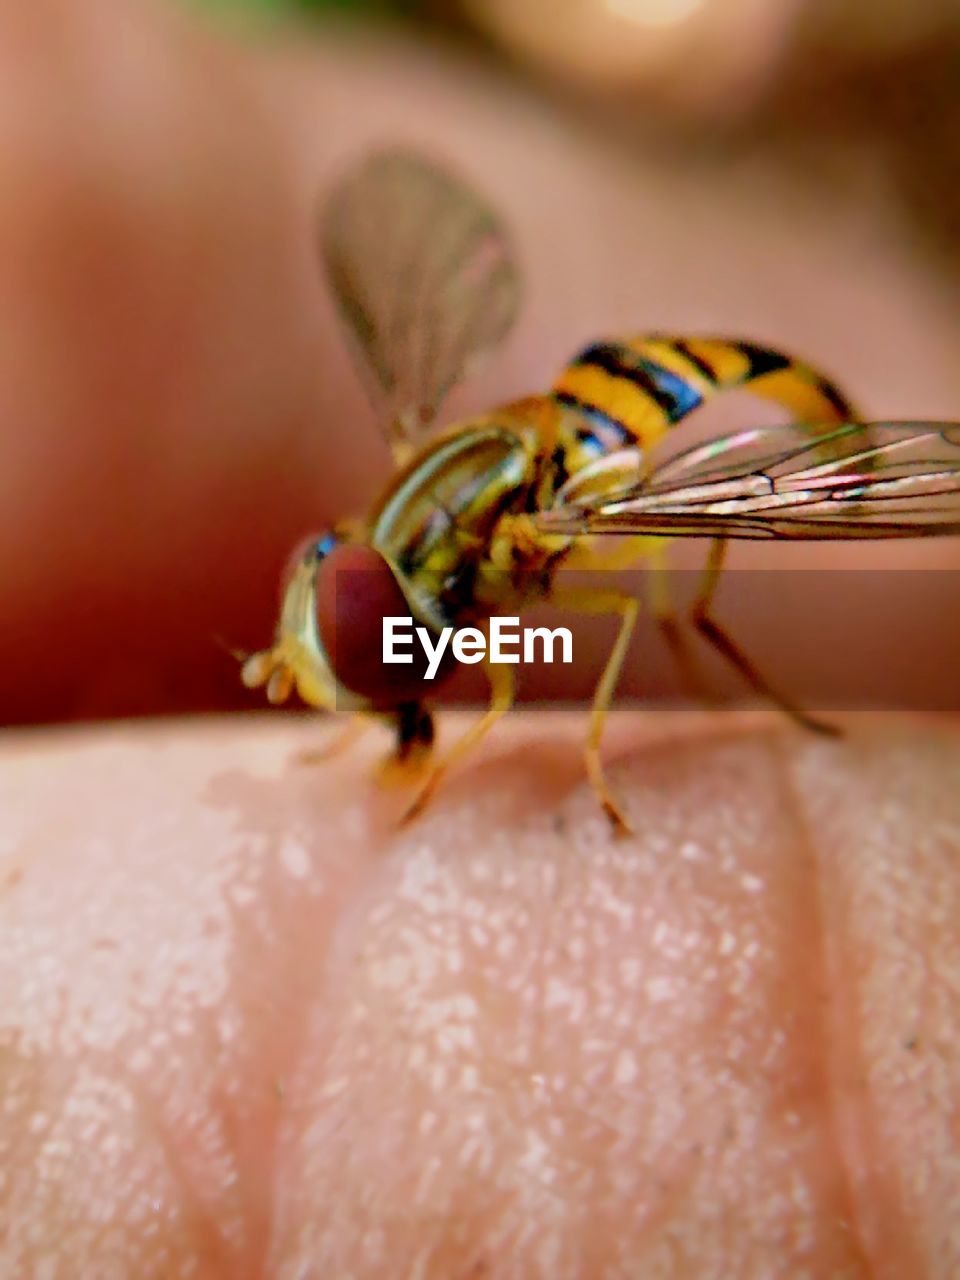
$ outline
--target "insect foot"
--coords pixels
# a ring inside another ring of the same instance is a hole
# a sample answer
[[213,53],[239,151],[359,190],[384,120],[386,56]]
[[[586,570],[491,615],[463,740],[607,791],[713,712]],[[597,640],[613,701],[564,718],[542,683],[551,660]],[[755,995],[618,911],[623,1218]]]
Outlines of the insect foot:
[[268,700],[273,704],[283,703],[293,690],[293,676],[283,659],[279,658],[275,650],[265,650],[250,656],[243,664],[241,671],[241,679],[245,687],[253,689],[265,685]]

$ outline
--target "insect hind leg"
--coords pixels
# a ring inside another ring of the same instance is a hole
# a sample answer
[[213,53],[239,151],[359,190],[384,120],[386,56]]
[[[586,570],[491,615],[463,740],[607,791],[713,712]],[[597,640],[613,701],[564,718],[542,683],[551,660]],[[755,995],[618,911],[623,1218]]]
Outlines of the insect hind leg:
[[669,570],[662,546],[649,553],[649,602],[652,613],[683,684],[689,695],[698,701],[711,706],[720,706],[723,701],[710,686],[690,646],[671,596],[669,584]]
[[771,702],[798,724],[811,731],[828,736],[840,736],[841,730],[837,726],[812,716],[788,695],[771,684],[713,615],[713,605],[725,557],[727,542],[723,539],[715,539],[711,544],[707,566],[690,615],[692,624],[704,638],[726,661],[736,669],[758,696]]

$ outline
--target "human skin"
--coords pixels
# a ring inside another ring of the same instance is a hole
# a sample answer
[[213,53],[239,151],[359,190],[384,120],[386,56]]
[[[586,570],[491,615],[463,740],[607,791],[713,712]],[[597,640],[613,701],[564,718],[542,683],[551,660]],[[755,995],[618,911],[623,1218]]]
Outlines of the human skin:
[[[960,742],[947,717],[849,717],[844,740],[815,741],[769,717],[623,712],[605,743],[635,837],[615,842],[580,774],[581,713],[519,711],[444,788],[414,827],[395,828],[403,797],[370,781],[382,740],[320,767],[296,759],[333,733],[328,723],[274,715],[10,730],[0,754],[0,1275],[22,1276],[929,1277],[957,1274],[956,1016]],[[38,720],[210,704],[236,668],[204,657],[214,631],[252,646],[270,633],[278,560],[301,531],[366,501],[386,463],[356,441],[363,410],[309,268],[306,236],[316,183],[383,127],[452,147],[469,136],[474,168],[514,214],[530,245],[530,317],[497,368],[461,404],[526,391],[587,335],[634,329],[656,300],[656,327],[742,330],[843,361],[852,385],[875,386],[876,360],[850,333],[858,315],[902,353],[873,412],[948,415],[957,395],[944,302],[854,195],[828,218],[789,189],[737,237],[763,179],[745,171],[746,197],[718,187],[704,213],[693,178],[652,168],[642,178],[529,100],[403,48],[302,47],[245,54],[173,17],[121,3],[109,8],[108,38],[67,4],[4,10],[2,279],[4,420],[25,424],[1,439],[0,557],[5,581],[2,694],[8,720]],[[948,543],[883,552],[902,565],[957,566],[957,549]],[[789,639],[794,661],[816,650],[817,620]],[[684,257],[722,229],[729,255]],[[949,626],[953,607],[932,601],[919,626]],[[877,621],[863,618],[847,642],[859,654]],[[783,271],[770,297],[749,266]],[[447,714],[443,742],[464,728],[467,713]],[[638,260],[642,295],[624,279],[626,258]]]

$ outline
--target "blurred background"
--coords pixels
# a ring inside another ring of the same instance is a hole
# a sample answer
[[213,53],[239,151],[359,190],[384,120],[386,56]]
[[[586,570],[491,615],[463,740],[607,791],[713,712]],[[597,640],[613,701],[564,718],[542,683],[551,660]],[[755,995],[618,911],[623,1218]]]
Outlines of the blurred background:
[[313,20],[319,29],[333,20],[366,28],[390,28],[459,48],[532,84],[557,106],[627,141],[708,151],[719,157],[729,148],[775,148],[783,157],[815,165],[818,146],[869,139],[878,146],[897,196],[922,227],[925,240],[954,254],[960,202],[957,137],[960,102],[960,5],[957,0],[661,0],[193,0],[214,10]]
[[[289,548],[305,532],[370,503],[389,470],[317,271],[313,240],[317,193],[369,142],[398,137],[449,155],[505,212],[527,267],[527,299],[516,337],[494,366],[452,399],[453,414],[546,387],[567,358],[591,339],[649,329],[742,334],[798,353],[839,378],[868,416],[960,417],[960,380],[955,343],[960,295],[960,0],[352,0],[108,0],[89,8],[48,0],[26,7],[0,3],[0,334],[0,572],[0,722],[19,724],[263,705],[240,685],[230,650],[262,648],[273,629],[278,576]],[[749,550],[738,562],[755,570],[726,599],[724,614],[759,659],[800,695],[843,701],[854,668],[866,702],[890,696],[900,705],[960,708],[960,593],[953,587],[960,553],[950,545],[832,551],[831,568],[885,570],[829,595],[822,577],[784,589],[780,566],[820,573],[822,552]],[[575,672],[529,672],[530,697],[586,696],[610,628],[596,623]],[[670,697],[678,691],[670,666],[651,634],[641,632],[625,692]],[[837,652],[853,655],[838,684]],[[453,693],[478,692],[470,676]]]

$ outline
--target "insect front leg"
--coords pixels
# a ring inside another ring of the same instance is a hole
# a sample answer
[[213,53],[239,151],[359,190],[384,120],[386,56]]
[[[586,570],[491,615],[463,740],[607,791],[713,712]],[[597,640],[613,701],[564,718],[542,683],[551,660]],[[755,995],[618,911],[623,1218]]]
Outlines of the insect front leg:
[[551,601],[561,607],[581,612],[618,614],[622,620],[618,635],[595,690],[584,756],[588,777],[602,807],[617,834],[630,834],[630,828],[619,805],[612,796],[604,775],[600,754],[604,725],[628,649],[640,607],[635,598],[617,590],[558,587],[551,594]]
[[838,737],[841,731],[838,727],[812,716],[788,695],[775,688],[716,620],[712,611],[717,588],[724,561],[727,544],[726,539],[716,539],[712,542],[703,578],[691,610],[691,621],[708,642],[736,669],[758,695],[772,702],[801,726],[817,733]]
[[512,666],[492,662],[485,655],[483,665],[490,687],[490,701],[486,711],[454,745],[445,757],[432,766],[416,797],[403,816],[402,823],[406,824],[420,813],[436,790],[445,774],[474,749],[501,717],[508,712],[514,701],[514,680]]
[[418,702],[403,703],[394,711],[387,714],[386,718],[391,722],[396,734],[395,748],[379,767],[378,780],[387,785],[407,785],[421,777],[428,768],[432,757],[435,735],[433,714],[428,707]]

